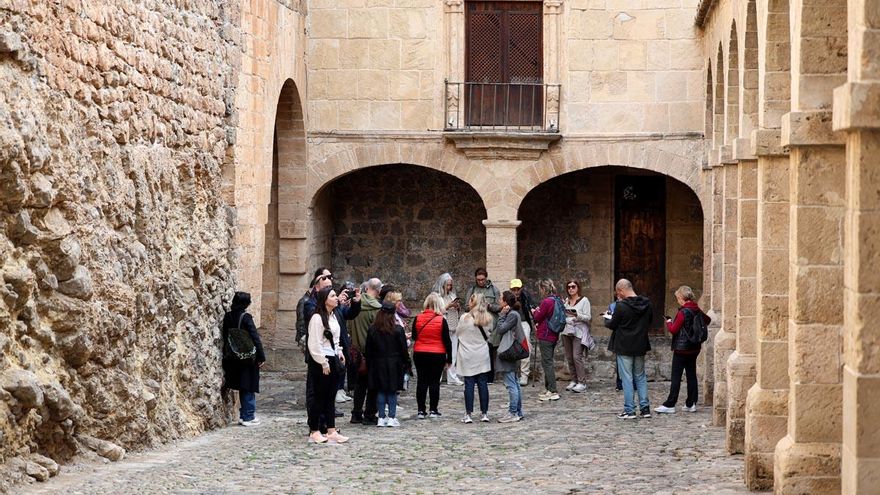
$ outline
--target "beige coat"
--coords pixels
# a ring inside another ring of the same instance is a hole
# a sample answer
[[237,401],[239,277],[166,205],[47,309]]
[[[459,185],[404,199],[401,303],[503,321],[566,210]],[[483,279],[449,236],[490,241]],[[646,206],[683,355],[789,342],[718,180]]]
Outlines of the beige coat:
[[[458,338],[456,370],[459,375],[463,377],[474,376],[491,371],[489,348],[479,329],[474,323],[473,318],[468,312],[460,317],[456,333]],[[491,325],[483,328],[487,335],[492,331]]]

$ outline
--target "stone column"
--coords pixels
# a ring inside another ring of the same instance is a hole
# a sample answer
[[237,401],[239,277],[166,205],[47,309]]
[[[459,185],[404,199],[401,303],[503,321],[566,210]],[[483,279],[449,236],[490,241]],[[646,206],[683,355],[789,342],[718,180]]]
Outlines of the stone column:
[[789,284],[789,364],[790,384],[788,433],[778,444],[775,453],[775,489],[782,493],[835,493],[840,491],[840,458],[842,385],[841,380],[841,323],[844,312],[841,307],[843,280],[843,236],[846,156],[841,137],[832,132],[830,111],[792,112],[783,120],[782,143],[791,147],[791,199]]
[[736,347],[736,329],[737,243],[738,172],[735,161],[730,160],[730,152],[723,145],[721,152],[723,166],[722,171],[724,185],[722,275],[722,289],[721,326],[714,339],[715,384],[713,406],[713,424],[717,426],[726,425],[728,405],[727,363],[730,356]]
[[756,355],[755,327],[756,301],[757,208],[757,163],[750,151],[750,140],[736,139],[734,153],[738,162],[737,171],[738,188],[736,242],[736,311],[735,315],[736,335],[736,348],[729,357],[727,369],[728,405],[726,424],[726,445],[728,453],[740,453],[744,452],[745,426],[745,409],[747,393],[755,381]]
[[847,5],[850,13],[849,36],[850,58],[849,83],[836,89],[834,95],[834,129],[847,132],[847,195],[845,241],[845,275],[843,399],[841,488],[843,493],[873,493],[880,487],[880,358],[880,274],[880,246],[878,240],[880,229],[880,99],[880,68],[877,64],[880,43],[877,34],[880,29],[880,2],[876,0],[853,0]]
[[787,150],[781,146],[781,132],[777,129],[763,129],[752,133],[752,152],[758,157],[758,198],[757,307],[756,331],[757,343],[757,380],[748,393],[746,404],[745,445],[745,476],[747,486],[753,490],[767,490],[773,487],[773,455],[776,444],[787,433],[788,391],[788,292],[789,236],[789,159]]
[[845,0],[827,0],[823,2],[791,0],[792,111],[782,118],[782,144],[790,146],[790,227],[789,370],[790,380],[788,432],[775,449],[774,488],[778,493],[838,493],[840,489],[840,460],[842,425],[842,375],[843,265],[843,231],[846,200],[846,156],[843,136],[832,131],[832,89],[846,81],[847,61],[847,20]]
[[711,207],[706,218],[707,230],[710,234],[708,241],[708,264],[709,270],[708,284],[711,288],[709,303],[705,310],[712,320],[709,327],[710,338],[707,342],[700,356],[700,364],[705,371],[705,375],[700,381],[702,388],[700,395],[706,405],[711,405],[714,401],[715,378],[714,373],[714,348],[716,344],[714,339],[721,327],[722,280],[723,262],[723,215],[724,195],[723,168],[714,166],[707,172],[709,176],[709,186],[707,190],[711,191]]
[[486,268],[495,286],[502,291],[508,289],[509,281],[516,277],[517,239],[516,229],[522,222],[518,220],[499,220],[487,219],[482,222],[486,229]]

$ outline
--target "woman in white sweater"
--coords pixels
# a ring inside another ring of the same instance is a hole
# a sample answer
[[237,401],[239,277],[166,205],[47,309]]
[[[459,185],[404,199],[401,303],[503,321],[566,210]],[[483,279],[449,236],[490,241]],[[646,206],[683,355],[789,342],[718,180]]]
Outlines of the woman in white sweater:
[[456,373],[457,353],[457,327],[460,317],[461,303],[454,289],[453,280],[449,273],[442,273],[434,285],[433,291],[440,295],[443,301],[444,313],[448,324],[450,337],[452,344],[452,365],[447,368],[447,383],[454,385],[463,385],[463,383]]
[[471,416],[474,406],[474,385],[478,387],[480,406],[482,415],[480,421],[489,422],[488,412],[489,402],[487,375],[491,369],[489,347],[486,341],[492,329],[494,321],[492,315],[488,312],[486,302],[481,294],[473,294],[468,304],[469,312],[461,316],[456,332],[458,337],[456,366],[459,376],[464,379],[464,390],[466,414],[462,419],[462,423],[473,423]]
[[[309,353],[308,368],[310,380],[314,387],[314,397],[308,408],[308,422],[310,430],[310,441],[317,443],[325,443],[329,441],[340,443],[347,442],[348,438],[338,433],[335,427],[335,399],[338,374],[344,365],[344,359],[339,344],[340,328],[335,311],[338,305],[337,294],[330,286],[319,291],[316,295],[316,310],[308,325],[307,345]],[[319,429],[322,415],[327,427],[327,436],[322,435]]]
[[564,301],[566,312],[566,325],[561,335],[564,348],[565,358],[569,365],[571,380],[566,390],[578,393],[584,392],[587,388],[586,383],[586,374],[584,364],[584,350],[595,347],[590,333],[591,307],[588,299],[580,294],[580,283],[576,280],[569,280],[566,284],[566,291],[567,297]]

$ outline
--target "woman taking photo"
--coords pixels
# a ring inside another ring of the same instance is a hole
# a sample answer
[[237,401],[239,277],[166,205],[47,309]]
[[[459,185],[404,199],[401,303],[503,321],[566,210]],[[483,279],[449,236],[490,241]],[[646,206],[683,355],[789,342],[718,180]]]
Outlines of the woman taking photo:
[[494,319],[487,309],[485,300],[481,294],[473,294],[468,302],[469,312],[461,316],[457,329],[458,339],[457,362],[457,373],[464,378],[464,392],[466,415],[460,420],[464,423],[473,423],[471,416],[474,406],[474,385],[478,387],[480,406],[482,415],[480,421],[489,422],[488,412],[489,402],[487,375],[491,371],[488,341],[488,332],[491,332]]
[[584,355],[585,347],[589,348],[592,341],[589,325],[591,318],[591,307],[588,299],[580,295],[580,286],[578,280],[569,280],[566,285],[567,298],[563,301],[566,309],[566,322],[565,327],[561,335],[563,343],[565,358],[569,365],[571,381],[565,390],[577,393],[583,392],[587,389],[586,382],[586,375],[584,365]]
[[[443,315],[443,303],[441,297],[436,293],[431,292],[424,301],[424,311],[415,317],[412,326],[412,334],[414,339],[413,352],[413,359],[417,372],[417,386],[416,393],[418,412],[417,419],[423,419],[429,417],[434,418],[442,416],[438,410],[440,382],[443,372],[452,361],[452,353],[449,329],[446,319]],[[430,391],[430,411],[426,413],[425,402],[426,396]]]
[[[308,409],[308,420],[310,431],[310,441],[317,443],[332,441],[336,443],[344,443],[350,439],[338,433],[335,427],[335,412],[334,403],[337,385],[337,378],[344,365],[344,359],[339,345],[340,327],[334,311],[338,304],[337,294],[330,286],[317,292],[316,297],[316,311],[309,323],[307,341],[309,354],[308,373],[314,388],[314,397]],[[320,426],[322,415],[327,427],[327,435],[320,434]]]
[[544,401],[560,400],[557,390],[554,363],[554,352],[559,339],[559,335],[550,330],[548,323],[553,315],[556,293],[555,285],[551,279],[543,279],[538,283],[539,295],[542,301],[537,309],[533,310],[533,319],[536,325],[536,334],[541,356],[541,363],[544,375],[545,391],[539,395],[539,400]]
[[363,359],[368,361],[368,387],[377,391],[377,404],[378,418],[377,427],[397,427],[401,425],[396,417],[398,391],[404,388],[404,374],[410,372],[411,366],[403,327],[398,324],[395,317],[396,305],[387,301],[382,306],[368,332]]
[[440,295],[443,303],[444,313],[449,329],[452,352],[452,358],[451,365],[447,367],[446,374],[447,383],[453,385],[463,385],[463,383],[456,373],[457,343],[457,337],[456,332],[458,323],[460,318],[461,302],[455,292],[454,288],[453,279],[449,273],[444,273],[440,275],[432,291]]
[[518,304],[516,297],[511,291],[505,291],[502,295],[497,332],[501,337],[497,355],[495,369],[502,374],[504,383],[509,393],[508,413],[497,421],[501,423],[506,423],[519,421],[523,418],[521,394],[521,388],[515,373],[519,367],[519,361],[508,361],[501,358],[507,350],[513,346],[515,342],[524,342],[526,338],[521,323],[521,316],[517,310]]

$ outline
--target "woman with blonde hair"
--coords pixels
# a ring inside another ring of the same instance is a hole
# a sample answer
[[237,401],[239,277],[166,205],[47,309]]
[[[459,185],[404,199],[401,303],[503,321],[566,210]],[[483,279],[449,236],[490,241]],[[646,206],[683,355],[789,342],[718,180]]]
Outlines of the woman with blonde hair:
[[[426,298],[423,305],[424,311],[416,316],[412,325],[412,335],[414,340],[413,351],[413,359],[417,372],[417,384],[416,395],[418,411],[417,418],[422,420],[427,417],[438,418],[442,415],[438,409],[440,385],[440,380],[445,369],[452,361],[452,348],[448,323],[443,314],[444,309],[443,300],[439,294],[432,292]],[[430,412],[426,411],[425,402],[427,393],[430,392]]]
[[438,294],[441,298],[443,303],[444,315],[448,324],[452,348],[452,360],[451,365],[447,367],[446,373],[447,383],[454,385],[463,385],[463,383],[456,373],[457,351],[457,337],[456,333],[458,322],[460,318],[461,302],[454,289],[453,277],[448,273],[442,273],[434,285],[433,292]]
[[461,316],[458,326],[457,370],[459,375],[464,378],[464,390],[466,414],[461,421],[465,423],[473,423],[471,416],[474,406],[474,385],[478,388],[482,422],[489,422],[488,412],[489,402],[487,375],[491,369],[489,348],[487,341],[495,320],[488,311],[486,302],[481,294],[473,294],[468,302],[469,312]]

